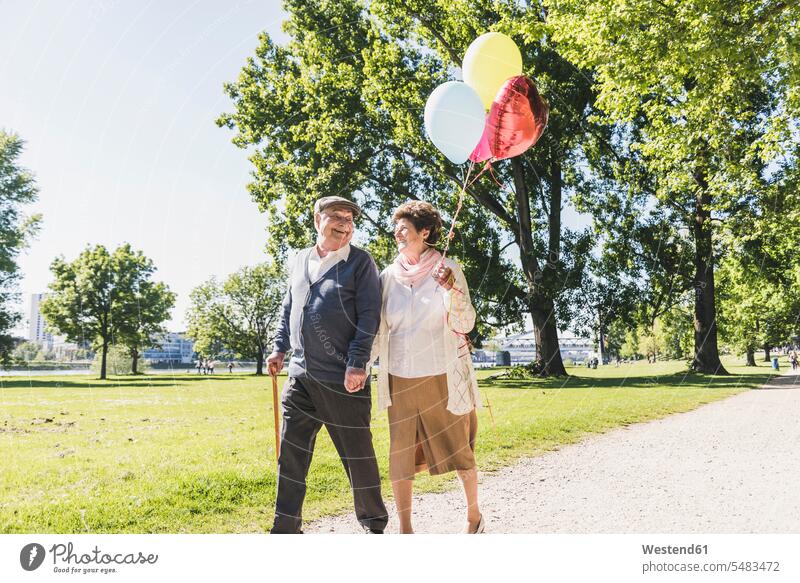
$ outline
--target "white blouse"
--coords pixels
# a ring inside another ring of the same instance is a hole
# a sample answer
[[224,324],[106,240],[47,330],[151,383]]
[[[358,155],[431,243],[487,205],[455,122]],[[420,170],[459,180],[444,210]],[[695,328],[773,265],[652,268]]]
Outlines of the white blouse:
[[413,286],[403,284],[396,277],[386,277],[384,281],[387,286],[385,314],[388,335],[389,351],[388,371],[391,375],[404,378],[414,378],[444,374],[447,368],[446,344],[444,334],[448,331],[444,299],[445,290],[431,277],[427,277]]
[[384,409],[391,405],[389,374],[411,378],[427,375],[446,373],[448,390],[447,410],[456,415],[463,415],[482,405],[469,349],[463,336],[473,328],[476,314],[471,302],[466,280],[460,266],[448,257],[443,263],[452,270],[455,277],[454,290],[446,291],[433,280],[419,283],[413,290],[395,280],[390,266],[381,273],[382,293],[382,314],[380,326],[373,347],[371,361],[379,359],[378,380],[378,408]]

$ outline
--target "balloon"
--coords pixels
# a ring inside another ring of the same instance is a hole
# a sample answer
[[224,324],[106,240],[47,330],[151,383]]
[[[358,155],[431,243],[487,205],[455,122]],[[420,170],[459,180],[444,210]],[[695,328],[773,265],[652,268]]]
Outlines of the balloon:
[[462,65],[463,81],[476,90],[482,101],[485,109],[489,109],[498,90],[508,78],[522,75],[522,59],[520,51],[512,39],[505,35],[495,32],[491,32],[482,35],[472,42],[465,54]]
[[438,86],[429,97],[425,105],[424,116],[425,129],[435,146],[453,163],[460,164],[466,161],[481,137],[485,123],[485,114],[480,98],[474,90],[462,82],[451,81]]
[[498,160],[520,155],[535,144],[541,136],[548,122],[549,107],[546,101],[539,94],[533,81],[525,76],[517,76],[506,81],[498,92],[486,120],[484,131],[478,144],[470,156],[472,162],[480,162],[491,158]]
[[481,162],[492,158],[493,156],[489,140],[490,134],[492,133],[489,128],[489,122],[491,114],[490,112],[486,117],[486,121],[482,135],[480,140],[468,159],[474,162]]

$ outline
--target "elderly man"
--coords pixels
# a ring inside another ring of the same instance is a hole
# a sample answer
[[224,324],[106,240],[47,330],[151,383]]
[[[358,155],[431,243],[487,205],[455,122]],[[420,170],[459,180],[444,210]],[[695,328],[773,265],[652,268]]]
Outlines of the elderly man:
[[317,238],[316,245],[299,252],[293,267],[274,350],[267,360],[271,372],[283,368],[284,354],[292,348],[288,381],[282,397],[283,423],[275,517],[271,533],[301,533],[301,510],[306,491],[306,480],[317,433],[324,423],[340,457],[351,485],[357,519],[367,533],[382,533],[387,523],[387,512],[381,497],[379,473],[370,433],[371,399],[367,368],[373,340],[380,324],[381,292],[376,264],[368,253],[350,244],[354,229],[354,220],[361,212],[353,201],[330,195],[315,202],[314,215]]

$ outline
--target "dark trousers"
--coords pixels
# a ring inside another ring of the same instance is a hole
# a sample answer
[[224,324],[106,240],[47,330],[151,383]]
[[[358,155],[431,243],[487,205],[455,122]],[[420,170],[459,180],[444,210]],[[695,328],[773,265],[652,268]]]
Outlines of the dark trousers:
[[272,533],[300,533],[302,525],[302,507],[306,491],[306,478],[311,462],[317,433],[324,424],[336,448],[350,482],[357,519],[366,528],[383,531],[388,521],[388,515],[381,496],[380,478],[370,431],[371,405],[370,389],[366,388],[356,393],[348,393],[342,385],[322,383],[306,378],[290,377],[282,396],[283,422],[278,474],[276,509]]

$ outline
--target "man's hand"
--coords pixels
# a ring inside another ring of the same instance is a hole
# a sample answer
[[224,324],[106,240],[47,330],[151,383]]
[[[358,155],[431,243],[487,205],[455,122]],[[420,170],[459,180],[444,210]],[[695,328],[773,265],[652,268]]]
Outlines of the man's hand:
[[270,375],[275,375],[279,374],[283,367],[285,355],[285,353],[277,352],[272,352],[267,359],[268,370]]
[[351,393],[361,390],[364,386],[367,379],[367,373],[365,369],[349,367],[347,367],[345,374],[345,379],[344,384],[347,391]]

